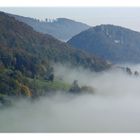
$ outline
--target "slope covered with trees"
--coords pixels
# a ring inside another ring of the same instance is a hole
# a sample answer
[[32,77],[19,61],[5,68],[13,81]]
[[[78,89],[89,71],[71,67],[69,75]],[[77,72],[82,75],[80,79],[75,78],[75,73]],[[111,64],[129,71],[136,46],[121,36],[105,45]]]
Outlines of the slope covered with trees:
[[49,34],[60,40],[65,41],[69,40],[70,38],[79,33],[82,31],[83,31],[89,28],[89,27],[91,27],[86,24],[72,20],[64,18],[58,18],[53,20],[47,19],[45,20],[47,21],[40,21],[40,20],[27,17],[20,16],[16,15],[11,15],[10,13],[10,16],[16,17],[14,18],[29,25],[35,30],[42,33]]
[[[61,42],[49,35],[45,35],[37,32],[33,30],[33,28],[29,26],[22,22],[18,21],[4,13],[0,12],[0,95],[15,95],[36,96],[36,90],[43,87],[47,90],[52,89],[52,90],[63,89],[67,89],[68,86],[61,82],[54,81],[54,79],[52,63],[68,63],[73,66],[81,66],[92,70],[99,71],[104,70],[110,66],[104,61],[94,56],[79,50],[70,47],[65,43]],[[46,80],[49,83],[45,83]]]
[[84,51],[89,52],[97,55],[104,59],[108,60],[114,63],[139,63],[140,61],[140,33],[129,29],[117,26],[111,25],[100,25],[95,27],[94,27],[87,30],[75,36],[70,40],[67,42],[71,45],[76,48],[86,50]]

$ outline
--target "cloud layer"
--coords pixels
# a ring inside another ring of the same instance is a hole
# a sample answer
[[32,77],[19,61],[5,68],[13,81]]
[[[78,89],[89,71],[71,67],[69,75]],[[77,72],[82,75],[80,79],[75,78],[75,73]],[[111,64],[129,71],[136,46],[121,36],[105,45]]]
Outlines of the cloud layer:
[[[59,92],[53,96],[49,97],[43,97],[35,102],[31,102],[27,100],[22,99],[18,101],[11,107],[6,109],[0,110],[0,132],[140,132],[140,124],[139,126],[140,118],[140,77],[132,76],[128,75],[121,71],[116,70],[112,70],[107,72],[99,73],[93,73],[89,71],[81,69],[72,69],[61,66],[57,66],[57,71],[55,71],[55,75],[60,78],[69,83],[72,83],[75,79],[79,81],[79,85],[88,85],[92,86],[95,90],[95,94],[87,94],[87,93],[80,95],[71,95],[64,93]],[[140,70],[140,66],[132,67],[132,71],[134,69]]]

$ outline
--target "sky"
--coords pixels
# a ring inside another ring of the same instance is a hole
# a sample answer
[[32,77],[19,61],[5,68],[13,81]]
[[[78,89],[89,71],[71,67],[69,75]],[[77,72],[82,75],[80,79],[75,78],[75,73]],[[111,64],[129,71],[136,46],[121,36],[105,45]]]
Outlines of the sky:
[[121,26],[129,28],[133,30],[140,31],[140,7],[133,7],[128,8],[124,7],[23,7],[11,7],[5,8],[7,7],[2,7],[1,9],[0,7],[0,11],[2,11],[14,14],[23,16],[36,18],[42,20],[43,20],[46,18],[50,18],[52,19],[62,17],[71,19],[85,23],[89,25],[94,26],[102,24],[112,24]]

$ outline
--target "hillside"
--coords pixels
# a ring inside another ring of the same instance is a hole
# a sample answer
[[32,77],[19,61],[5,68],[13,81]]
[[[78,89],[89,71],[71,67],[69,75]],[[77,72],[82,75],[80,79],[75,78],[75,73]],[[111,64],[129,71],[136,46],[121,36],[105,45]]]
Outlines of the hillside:
[[54,20],[45,19],[47,20],[45,21],[39,21],[39,20],[27,17],[20,16],[16,15],[11,15],[10,13],[10,16],[16,17],[14,18],[25,23],[31,26],[32,28],[33,26],[33,29],[37,31],[45,34],[49,34],[60,40],[65,41],[69,40],[70,38],[79,33],[82,31],[83,31],[89,28],[90,26],[87,25],[83,23],[68,19],[64,18],[58,18]]
[[[66,63],[65,62],[69,63],[73,65],[82,66],[96,71],[101,70],[102,70],[107,67],[107,63],[101,59],[100,59],[93,55],[89,55],[89,54],[83,51],[72,48],[65,43],[62,42],[56,39],[49,35],[45,35],[37,32],[35,31],[29,26],[21,22],[16,21],[15,19],[3,13],[0,13],[0,44],[2,49],[1,50],[7,49],[12,52],[9,54],[12,55],[12,53],[19,52],[17,53],[21,52],[20,56],[21,55],[24,54],[34,58],[34,60],[38,59],[38,61],[42,60],[46,60],[56,62]],[[7,51],[4,53],[0,55],[2,55],[9,52]]]
[[[92,70],[99,71],[104,70],[110,66],[103,60],[99,59],[94,56],[79,50],[70,47],[65,43],[61,42],[49,35],[45,35],[37,32],[33,30],[33,28],[29,26],[24,23],[18,21],[4,13],[0,12],[0,82],[0,95],[13,95],[36,96],[37,92],[35,91],[42,87],[40,84],[41,82],[43,85],[49,85],[51,86],[45,86],[48,87],[45,91],[50,90],[62,89],[66,87],[64,82],[54,81],[55,77],[54,78],[52,63],[63,63],[61,64],[67,63],[73,66],[81,66]],[[45,84],[44,84],[44,80],[48,83]],[[48,82],[53,82],[50,84]]]
[[114,63],[139,63],[140,61],[140,33],[129,29],[117,26],[111,25],[101,25],[89,29],[80,33],[72,38],[72,39],[68,41],[69,44],[76,48],[85,50],[85,51],[96,54],[96,55],[101,57],[102,58],[110,61]]

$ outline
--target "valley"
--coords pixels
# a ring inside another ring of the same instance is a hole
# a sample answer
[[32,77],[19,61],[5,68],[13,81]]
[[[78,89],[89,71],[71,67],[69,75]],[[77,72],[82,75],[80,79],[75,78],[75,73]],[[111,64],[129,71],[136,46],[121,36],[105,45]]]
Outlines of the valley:
[[[118,132],[122,133],[135,132],[140,132],[139,120],[140,116],[140,58],[140,32],[121,26],[110,24],[111,23],[93,26],[65,17],[61,17],[50,19],[47,17],[43,20],[23,15],[0,11],[0,115],[0,132],[9,132],[46,133],[66,133],[64,132],[95,133],[99,132],[106,133],[114,133]],[[75,15],[79,14],[78,11]]]

